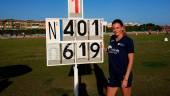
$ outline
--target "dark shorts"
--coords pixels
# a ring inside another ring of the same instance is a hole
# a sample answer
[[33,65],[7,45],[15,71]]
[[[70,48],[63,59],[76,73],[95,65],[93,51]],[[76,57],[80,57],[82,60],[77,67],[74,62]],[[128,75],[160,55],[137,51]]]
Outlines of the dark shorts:
[[[108,80],[108,87],[121,87],[121,83],[123,79],[122,77],[124,76],[114,76],[114,79],[113,77],[109,77]],[[129,75],[127,87],[131,87],[132,85],[133,78],[133,74],[132,73]]]

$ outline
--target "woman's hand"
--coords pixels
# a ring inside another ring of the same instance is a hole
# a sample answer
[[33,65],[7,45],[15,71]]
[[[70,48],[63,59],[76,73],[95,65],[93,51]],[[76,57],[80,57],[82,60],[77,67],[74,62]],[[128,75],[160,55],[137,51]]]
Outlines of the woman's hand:
[[122,84],[123,89],[124,88],[127,87],[128,81],[127,79],[123,79]]

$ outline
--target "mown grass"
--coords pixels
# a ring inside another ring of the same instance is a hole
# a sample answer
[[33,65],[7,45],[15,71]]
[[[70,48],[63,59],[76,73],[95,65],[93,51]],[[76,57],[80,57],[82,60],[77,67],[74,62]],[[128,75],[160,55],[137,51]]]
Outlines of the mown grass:
[[[4,67],[8,67],[16,65],[23,65],[31,69],[31,71],[21,75],[13,76],[7,78],[0,76],[0,84],[4,78],[8,82],[12,82],[4,87],[0,86],[0,96],[65,96],[73,96],[73,84],[74,80],[73,76],[68,74],[71,72],[72,66],[68,66],[46,67],[46,50],[45,39],[40,38],[38,39],[0,39],[0,67],[1,71]],[[169,96],[170,86],[170,74],[169,76],[170,70],[170,42],[163,42],[164,34],[158,34],[160,35],[152,34],[153,35],[139,34],[138,36],[131,34],[130,37],[133,38],[135,45],[135,60],[133,70],[134,75],[133,96]],[[91,65],[91,70],[88,74],[84,73],[81,77],[81,83],[84,83],[86,86],[86,90],[89,96],[99,96],[97,88],[97,81],[103,82],[97,79],[94,71],[94,67],[95,66]],[[105,59],[103,64],[98,64],[99,69],[101,69],[99,74],[103,73],[104,77],[107,78],[108,71],[107,58],[107,53],[105,53]],[[108,44],[109,36],[105,34],[105,47]],[[104,93],[106,91],[103,89]],[[14,72],[15,75],[15,71]]]

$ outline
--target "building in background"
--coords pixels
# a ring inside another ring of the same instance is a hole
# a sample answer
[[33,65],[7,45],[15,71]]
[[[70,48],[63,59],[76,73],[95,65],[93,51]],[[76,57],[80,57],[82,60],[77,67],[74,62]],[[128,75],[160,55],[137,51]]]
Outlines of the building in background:
[[128,26],[139,26],[142,25],[136,22],[128,22],[123,25]]
[[4,20],[0,20],[0,30],[19,30],[34,29],[45,29],[45,21],[41,21],[31,20],[20,20],[10,19],[6,19]]

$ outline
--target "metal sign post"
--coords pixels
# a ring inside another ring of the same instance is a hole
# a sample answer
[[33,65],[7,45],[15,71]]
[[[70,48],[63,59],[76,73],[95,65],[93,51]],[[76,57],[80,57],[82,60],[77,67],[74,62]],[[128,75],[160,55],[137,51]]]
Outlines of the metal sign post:
[[[83,0],[68,0],[68,18],[83,18]],[[79,88],[79,86],[78,81],[79,83],[78,78],[78,65],[77,62],[74,66],[74,92],[75,96],[78,96]]]
[[[74,68],[74,92],[75,96],[78,96],[79,92],[79,85],[78,72],[78,64],[76,63],[75,64],[73,70]],[[76,53],[75,57],[77,58],[77,51],[75,51]],[[78,62],[77,61],[77,59],[75,59],[75,62]],[[77,47],[75,47],[75,50],[77,50]],[[76,42],[76,39],[75,40]]]
[[74,66],[74,92],[75,96],[78,96],[79,92],[78,94],[79,90],[78,92],[79,87],[77,86],[79,86],[78,81],[79,83],[78,78],[78,65],[76,63]]

